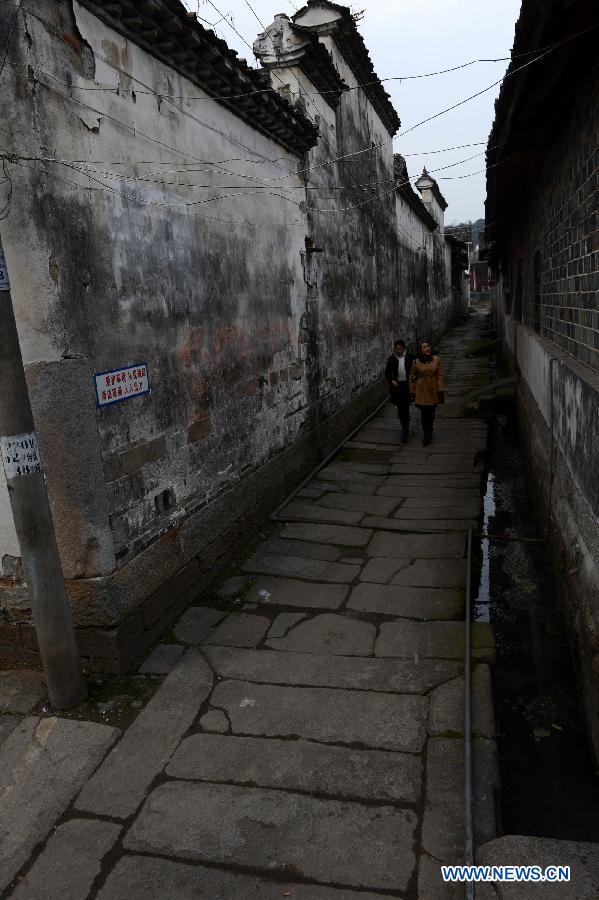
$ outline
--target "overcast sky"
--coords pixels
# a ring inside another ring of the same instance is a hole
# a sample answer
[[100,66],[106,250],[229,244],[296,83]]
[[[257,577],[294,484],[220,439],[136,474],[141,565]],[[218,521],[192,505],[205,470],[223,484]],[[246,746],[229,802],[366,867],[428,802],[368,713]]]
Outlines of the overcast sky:
[[[446,223],[483,217],[485,188],[484,170],[484,144],[453,151],[426,155],[422,152],[478,142],[486,142],[493,118],[493,103],[499,92],[498,85],[462,106],[402,136],[401,132],[429,116],[486,87],[501,78],[508,62],[478,63],[458,71],[433,77],[384,83],[403,122],[394,149],[407,156],[409,174],[417,177],[424,165],[434,174],[449,204],[446,214]],[[479,58],[509,57],[521,0],[364,0],[352,5],[353,10],[365,10],[359,25],[378,75],[382,78],[420,74],[448,68]],[[211,23],[216,23],[221,12],[251,46],[261,27],[245,0],[203,0],[185,0],[186,6]],[[277,12],[292,14],[300,4],[294,0],[248,0],[264,26],[268,26]],[[224,19],[215,29],[239,55],[254,63],[250,49]],[[467,159],[475,154],[482,154],[444,171],[433,170]],[[478,173],[466,178],[447,178]]]

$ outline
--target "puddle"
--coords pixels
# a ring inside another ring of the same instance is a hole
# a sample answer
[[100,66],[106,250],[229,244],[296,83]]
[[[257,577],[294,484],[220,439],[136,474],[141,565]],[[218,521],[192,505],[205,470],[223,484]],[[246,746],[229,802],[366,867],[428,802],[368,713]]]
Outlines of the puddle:
[[578,696],[576,679],[561,611],[553,591],[550,560],[528,491],[525,468],[518,441],[515,416],[512,412],[497,416],[490,430],[489,471],[484,506],[484,532],[528,541],[481,541],[482,566],[474,610],[476,620],[492,622],[497,642],[497,663],[492,673],[501,780],[501,812],[503,832],[588,841],[599,841],[599,778],[594,768]]

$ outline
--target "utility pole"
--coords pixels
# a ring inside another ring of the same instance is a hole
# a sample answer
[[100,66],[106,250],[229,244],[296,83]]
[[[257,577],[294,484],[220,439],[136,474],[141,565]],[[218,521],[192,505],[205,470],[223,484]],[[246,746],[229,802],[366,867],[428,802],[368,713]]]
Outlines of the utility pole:
[[71,709],[86,700],[87,692],[83,677],[61,565],[34,425],[10,291],[10,285],[0,239],[0,445],[13,517],[22,555],[23,564],[40,651],[52,706],[58,709]]

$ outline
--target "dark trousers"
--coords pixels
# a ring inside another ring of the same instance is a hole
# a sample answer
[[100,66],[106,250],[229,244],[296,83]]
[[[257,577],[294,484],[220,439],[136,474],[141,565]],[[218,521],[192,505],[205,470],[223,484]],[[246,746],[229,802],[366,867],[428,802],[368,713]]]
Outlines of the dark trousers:
[[433,433],[433,427],[437,405],[420,405],[419,408],[421,416],[421,420],[423,435],[425,437],[431,437]]
[[397,407],[398,417],[402,428],[402,432],[407,436],[409,431],[410,419],[410,405],[409,390],[407,382],[400,382],[399,387],[394,390],[394,396],[393,401]]

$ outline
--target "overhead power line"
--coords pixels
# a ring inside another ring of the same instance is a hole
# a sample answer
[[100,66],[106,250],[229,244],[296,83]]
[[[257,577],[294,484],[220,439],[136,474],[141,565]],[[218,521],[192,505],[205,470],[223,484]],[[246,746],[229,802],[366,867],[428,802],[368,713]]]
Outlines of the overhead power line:
[[[232,172],[222,169],[222,173],[239,178],[246,178],[253,181],[260,181],[264,182],[264,190],[268,187],[275,188],[279,186],[271,184],[274,181],[281,181],[286,179],[295,177],[299,174],[310,172],[315,170],[332,164],[336,162],[357,156],[366,152],[371,152],[391,143],[391,141],[385,141],[378,145],[372,146],[350,153],[332,157],[319,165],[310,166],[305,169],[295,173],[286,171],[284,176],[264,178],[260,178],[256,176],[248,176],[236,172]],[[67,94],[64,94],[49,85],[44,86],[54,91],[61,96],[90,110],[102,118],[106,118],[111,120],[122,127],[128,128],[137,136],[141,136],[170,151],[187,157],[204,165],[211,165],[218,169],[218,164],[205,160],[201,160],[189,153],[178,148],[169,146],[168,144],[141,132],[137,128],[130,126],[105,112],[104,110],[99,110]],[[399,136],[413,130],[428,121],[463,104],[476,97],[500,83],[508,77],[515,74],[535,62],[560,44],[556,44],[544,53],[536,56],[528,62],[509,73],[501,79],[467,98],[465,98],[452,106],[440,111],[416,124],[403,132],[400,132]],[[210,129],[235,142],[245,150],[255,156],[257,156],[265,162],[272,164],[277,164],[278,160],[272,160],[262,154],[258,154],[228,133],[223,131],[208,123],[206,123],[171,102],[171,104],[178,112],[191,118],[199,124]],[[351,209],[356,209],[371,203],[375,203],[394,191],[397,184],[394,187],[382,194],[378,193],[373,197],[347,207],[326,208],[316,207],[307,207],[308,211],[321,212],[345,212]],[[139,198],[126,195],[122,191],[118,191],[108,185],[105,185],[97,179],[96,180],[103,189],[111,191],[124,198],[140,202]],[[128,72],[113,64],[107,59],[106,62],[125,74],[136,83],[141,83]],[[202,201],[194,201],[189,205],[195,205],[198,203],[213,202],[219,198],[207,198]],[[149,92],[169,103],[167,98],[155,91],[150,90]],[[453,176],[460,178],[470,177],[480,173],[476,172],[461,176]],[[360,185],[346,185],[345,189],[349,190],[353,187],[357,187]],[[380,211],[384,218],[389,219],[381,209],[376,211]],[[208,0],[215,9],[219,12],[212,0]],[[79,172],[86,177],[93,178],[89,174]],[[323,136],[324,141],[333,149],[327,139]],[[44,19],[35,13],[32,14],[37,18]],[[99,58],[103,58],[101,54],[95,53]],[[55,77],[48,73],[44,73],[49,77]],[[326,190],[326,184],[321,190]],[[459,162],[451,165],[459,165]],[[169,205],[167,204],[156,204],[159,205]],[[282,198],[289,200],[292,198]],[[442,169],[449,167],[440,167]],[[281,197],[281,194],[275,195]],[[217,218],[212,216],[208,218]],[[219,221],[228,221],[222,219]],[[43,82],[38,83],[43,84]],[[81,187],[81,185],[76,186]]]
[[[477,64],[506,62],[552,50],[596,27],[592,26],[558,42],[534,50],[502,57],[477,58],[443,69],[429,72],[405,75],[394,75],[358,83],[345,88],[345,92],[357,90],[381,83],[396,81],[400,82],[440,76],[464,69]],[[166,99],[200,102],[219,102],[245,98],[251,96],[270,93],[278,93],[278,89],[273,86],[235,94],[203,96],[185,95],[176,95],[165,92],[161,95]],[[214,24],[198,17],[202,21],[213,27],[222,21],[226,22],[249,49],[253,52],[253,48],[228,18],[229,14],[222,14],[219,10],[220,19]],[[82,91],[96,91],[117,92],[122,89],[118,86],[71,86],[75,89]],[[331,93],[337,93],[336,89],[310,92],[302,90],[301,96],[324,96]],[[249,3],[244,0],[257,19],[261,27],[266,31],[265,27]],[[140,90],[135,93],[152,95],[156,92]],[[29,13],[34,11],[25,8]],[[216,11],[215,5],[211,4]]]
[[[416,123],[409,128],[399,132],[395,137],[400,137],[479,96],[531,65],[553,50],[565,43],[599,26],[595,25],[549,46],[542,54],[535,57],[481,90],[434,114]],[[311,166],[292,173],[286,172],[284,176],[272,177],[268,181],[283,180],[315,170],[392,144],[393,138],[373,146],[366,147],[350,153],[334,156],[322,163]],[[257,153],[229,134],[197,118],[190,113],[170,101],[168,97],[150,88],[148,92],[168,102],[182,114],[191,117],[200,124],[226,137],[253,154],[271,163],[276,162],[261,154]],[[109,59],[94,51],[96,56],[137,83],[141,82]],[[42,17],[27,8],[30,13],[47,24],[51,24]],[[88,106],[92,111],[109,118],[106,113]],[[249,47],[248,43],[232,24],[233,29]],[[63,95],[84,106],[83,102],[67,95]],[[211,0],[207,1],[221,15],[220,11]],[[174,147],[174,152],[179,152]],[[149,88],[148,84],[143,86]]]
[[[103,111],[59,91],[50,85],[44,85],[59,95],[93,112],[99,116],[106,118],[127,129],[137,136],[145,138],[157,145],[171,152],[188,157],[195,163],[211,166],[222,173],[230,176],[255,182],[259,181],[263,183],[265,187],[274,187],[272,181],[279,182],[286,179],[277,176],[263,177],[249,175],[225,169],[219,164],[199,158],[188,152],[172,146],[141,131],[136,127],[127,124]],[[309,171],[330,164],[333,160],[328,160],[327,162],[303,171]],[[293,173],[286,173],[286,177],[293,177]],[[272,162],[268,158],[263,157],[264,161]],[[377,148],[367,148],[371,151]],[[445,167],[431,171],[435,172]]]

